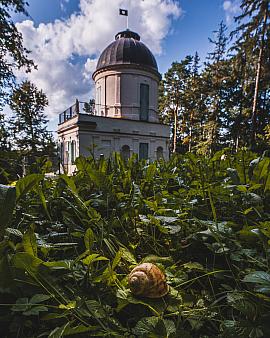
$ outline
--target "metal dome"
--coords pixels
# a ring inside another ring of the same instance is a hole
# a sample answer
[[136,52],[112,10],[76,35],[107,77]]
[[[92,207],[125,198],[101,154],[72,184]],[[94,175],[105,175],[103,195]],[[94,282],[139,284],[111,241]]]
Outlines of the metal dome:
[[149,49],[140,41],[140,37],[137,33],[127,30],[126,31],[120,32],[115,36],[115,41],[110,44],[102,53],[98,61],[96,71],[113,66],[122,65],[132,65],[141,66],[157,73],[158,73],[158,69],[157,64],[155,58]]

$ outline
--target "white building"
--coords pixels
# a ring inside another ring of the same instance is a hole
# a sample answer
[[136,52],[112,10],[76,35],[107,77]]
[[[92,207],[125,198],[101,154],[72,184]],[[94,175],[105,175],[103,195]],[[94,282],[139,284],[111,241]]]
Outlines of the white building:
[[160,77],[156,61],[152,53],[140,40],[140,36],[136,33],[127,30],[117,34],[114,41],[103,51],[99,59],[96,70],[93,74],[96,92],[95,103],[92,105],[88,105],[88,109],[77,101],[74,106],[59,115],[58,138],[62,164],[69,175],[75,170],[74,159],[80,155],[88,156],[92,153],[97,158],[101,156],[109,157],[114,152],[121,152],[124,158],[128,158],[134,152],[141,158],[155,160],[160,158],[169,159],[169,126],[159,123],[158,112],[158,88]]

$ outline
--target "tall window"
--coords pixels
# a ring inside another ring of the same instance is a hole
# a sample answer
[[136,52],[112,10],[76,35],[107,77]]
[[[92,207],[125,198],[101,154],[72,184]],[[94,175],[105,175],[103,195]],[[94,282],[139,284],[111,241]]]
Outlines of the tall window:
[[75,162],[76,154],[76,141],[73,140],[71,143],[71,163],[73,164]]
[[101,107],[101,87],[99,87],[97,88],[96,97],[96,106],[97,114],[100,115]]
[[144,121],[148,121],[149,117],[149,85],[147,84],[140,84],[140,120]]
[[128,145],[124,145],[121,150],[121,154],[123,159],[125,160],[123,161],[128,161],[128,160],[130,157],[130,147]]
[[139,146],[139,158],[140,160],[144,159],[148,159],[148,143],[140,143]]
[[60,161],[62,165],[64,162],[64,142],[61,142],[60,145]]
[[164,159],[163,158],[163,149],[160,145],[157,149],[156,153],[157,159],[158,160]]

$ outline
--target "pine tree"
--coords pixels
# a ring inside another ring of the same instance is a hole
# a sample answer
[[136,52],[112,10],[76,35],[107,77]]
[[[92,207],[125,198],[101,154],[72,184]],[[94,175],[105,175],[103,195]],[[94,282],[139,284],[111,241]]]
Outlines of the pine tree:
[[185,109],[188,117],[187,122],[188,136],[184,138],[183,143],[188,144],[188,151],[191,151],[193,147],[200,141],[202,129],[203,121],[204,123],[205,113],[204,94],[202,91],[202,81],[201,77],[199,73],[200,64],[200,59],[197,51],[192,59],[192,64],[191,71],[189,79],[189,83],[184,94],[186,105]]
[[185,92],[188,86],[188,80],[191,74],[191,69],[192,57],[188,55],[185,59],[180,62],[173,62],[171,68],[164,74],[164,78],[161,84],[160,89],[159,110],[161,113],[163,121],[168,123],[173,126],[173,133],[172,152],[176,152],[177,148],[177,140],[180,136],[180,134],[185,132],[187,117],[187,112],[185,109]]
[[241,53],[244,51],[246,56],[246,64],[252,65],[252,72],[248,74],[252,76],[253,97],[252,104],[250,108],[251,132],[250,136],[251,142],[251,146],[254,147],[258,133],[262,134],[266,123],[264,113],[266,111],[267,99],[269,102],[269,82],[265,81],[266,73],[270,65],[269,61],[270,39],[270,0],[242,0],[241,8],[243,13],[235,19],[238,26],[236,30],[231,35],[236,38],[234,45],[234,50]]
[[4,117],[4,115],[0,113],[0,151],[5,151],[9,148],[8,145],[8,137],[9,135],[6,123]]
[[208,109],[208,113],[207,120],[204,125],[204,136],[205,142],[204,146],[210,150],[210,152],[216,151],[221,140],[221,131],[223,124],[224,105],[226,94],[226,83],[229,77],[228,64],[226,59],[227,45],[228,40],[226,33],[227,28],[225,24],[221,22],[218,30],[213,32],[215,37],[214,39],[209,38],[209,41],[215,46],[212,52],[208,53],[208,60],[205,64],[205,68],[202,75],[203,81],[203,89],[204,93],[207,93],[206,102]]
[[44,151],[46,145],[51,138],[47,130],[47,125],[48,121],[45,116],[44,109],[48,104],[47,96],[33,84],[28,81],[24,81],[21,86],[14,91],[11,98],[10,106],[13,112],[13,116],[10,122],[12,131],[14,136],[14,142],[17,149],[33,156],[35,156],[39,153]]
[[25,7],[28,3],[24,0],[5,0],[0,2],[0,112],[3,106],[8,100],[10,91],[14,85],[15,80],[14,69],[21,69],[23,66],[28,73],[34,65],[33,61],[28,59],[28,51],[23,46],[23,41],[21,33],[19,33],[14,23],[12,22],[10,12],[27,14]]

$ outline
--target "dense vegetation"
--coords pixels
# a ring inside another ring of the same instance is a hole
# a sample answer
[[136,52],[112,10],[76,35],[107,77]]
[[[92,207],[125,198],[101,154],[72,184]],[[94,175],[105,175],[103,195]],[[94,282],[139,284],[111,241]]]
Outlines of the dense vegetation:
[[[259,157],[249,151],[243,150],[234,155],[226,148],[210,158],[192,155],[177,155],[168,162],[139,162],[134,156],[126,164],[117,153],[109,161],[80,158],[76,161],[78,172],[72,177],[61,175],[55,179],[46,178],[45,172],[49,169],[49,164],[39,167],[39,173],[30,174],[8,187],[0,186],[0,226],[2,241],[0,245],[0,292],[1,298],[0,315],[1,337],[95,337],[99,336],[118,337],[230,337],[257,338],[270,336],[270,274],[269,270],[270,210],[270,157],[265,154]],[[132,267],[142,261],[155,262],[165,271],[170,288],[169,294],[157,301],[132,296],[127,286],[127,275]]]
[[[76,161],[78,171],[72,178],[65,175],[51,178],[45,174],[52,171],[51,164],[44,158],[54,154],[54,142],[48,132],[44,109],[49,104],[44,93],[28,81],[15,85],[15,71],[24,68],[28,72],[35,67],[23,45],[22,37],[11,19],[11,11],[26,14],[27,1],[21,0],[8,0],[0,3],[0,41],[0,182],[9,185],[0,187],[0,335],[5,338],[22,337],[114,337],[251,338],[270,337],[270,158],[269,153],[270,127],[270,0],[241,0],[241,13],[236,19],[236,29],[229,35],[223,22],[212,38],[213,50],[209,52],[207,60],[202,65],[197,53],[173,64],[164,75],[160,89],[160,117],[172,127],[171,151],[187,154],[173,156],[170,161],[149,163],[132,157],[126,164],[117,153],[109,160],[78,157]],[[170,288],[169,294],[157,300],[131,296],[126,277],[131,269],[140,262],[154,262],[165,272]],[[14,115],[8,121],[1,110],[8,101]]]
[[259,151],[269,148],[269,141],[270,81],[270,0],[241,0],[241,12],[235,19],[235,28],[230,33],[223,21],[210,39],[212,47],[206,59],[202,64],[197,53],[193,56],[189,55],[182,60],[173,62],[168,71],[164,74],[160,89],[160,104],[159,108],[163,119],[171,125],[173,134],[172,151],[198,151],[202,153],[214,152],[228,146],[236,150],[244,146],[250,147],[254,150]]

